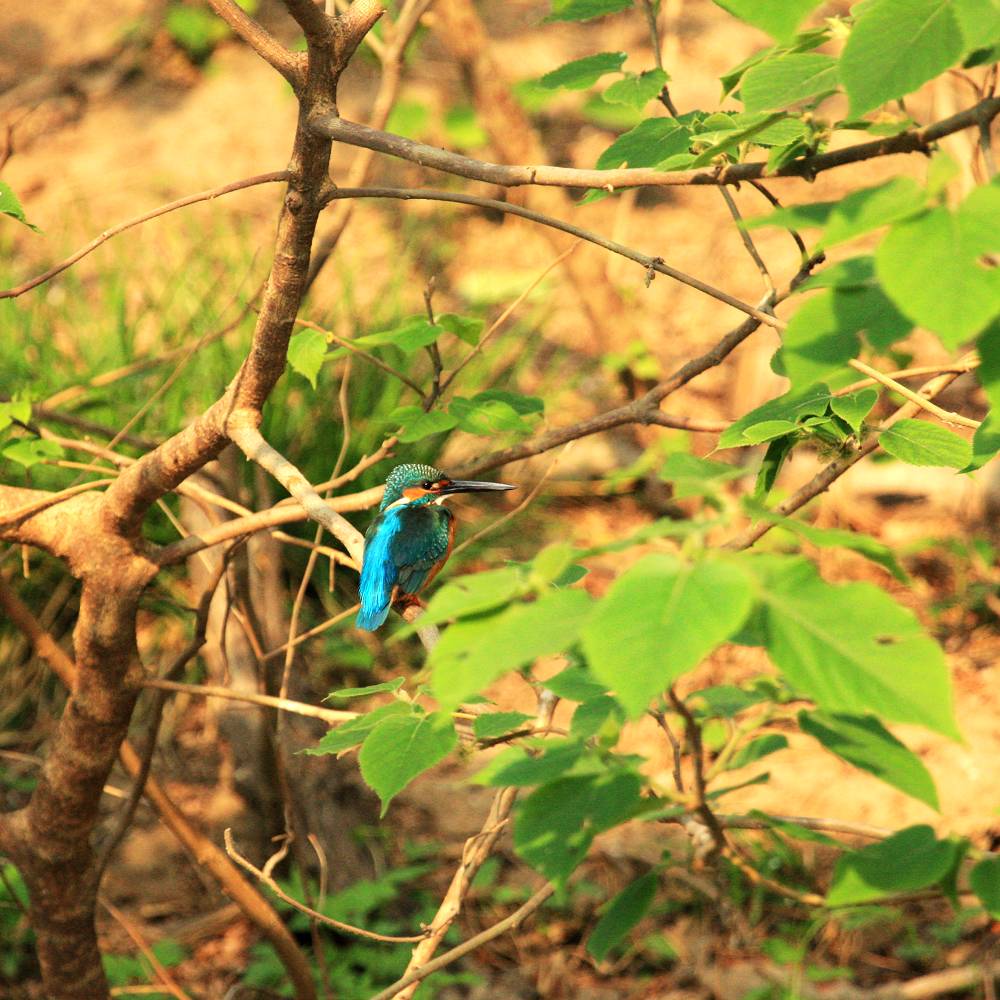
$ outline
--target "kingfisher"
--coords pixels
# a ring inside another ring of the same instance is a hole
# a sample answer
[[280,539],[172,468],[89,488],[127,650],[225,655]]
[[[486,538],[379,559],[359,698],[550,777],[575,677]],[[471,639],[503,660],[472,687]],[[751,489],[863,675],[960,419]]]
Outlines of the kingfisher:
[[384,623],[393,604],[402,609],[419,601],[417,595],[433,579],[450,555],[455,533],[455,518],[443,502],[451,496],[460,493],[512,490],[516,486],[494,482],[453,480],[437,468],[421,464],[402,464],[393,469],[387,479],[378,514],[366,532],[359,591],[361,606],[356,622],[359,628],[373,632]]

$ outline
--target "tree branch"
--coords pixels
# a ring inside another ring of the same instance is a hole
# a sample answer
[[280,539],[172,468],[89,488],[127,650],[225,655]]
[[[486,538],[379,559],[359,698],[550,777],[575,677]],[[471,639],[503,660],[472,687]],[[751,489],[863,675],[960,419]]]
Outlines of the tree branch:
[[505,187],[528,185],[593,188],[611,190],[631,187],[654,186],[724,185],[765,178],[795,177],[811,180],[820,173],[838,167],[896,153],[929,152],[934,142],[950,134],[988,122],[1000,113],[1000,97],[989,97],[972,107],[924,128],[910,130],[893,136],[795,160],[772,173],[766,171],[766,162],[747,162],[718,167],[667,172],[649,168],[625,168],[614,170],[583,169],[542,165],[504,165],[478,160],[326,114],[312,115],[307,123],[313,131],[334,141],[370,149],[450,174]]
[[304,82],[304,66],[302,62],[275,39],[254,19],[249,16],[234,0],[208,0],[216,14],[265,61],[281,74],[295,90],[299,90]]

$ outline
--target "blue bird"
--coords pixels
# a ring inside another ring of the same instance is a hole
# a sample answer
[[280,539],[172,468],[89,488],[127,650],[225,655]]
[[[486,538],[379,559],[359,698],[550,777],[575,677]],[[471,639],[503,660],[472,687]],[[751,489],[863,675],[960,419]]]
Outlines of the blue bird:
[[384,623],[394,603],[401,608],[418,602],[417,595],[433,578],[445,563],[451,551],[455,530],[454,514],[442,504],[450,495],[469,492],[510,490],[516,487],[504,483],[452,480],[434,467],[417,464],[404,464],[393,469],[387,480],[379,512],[366,533],[359,590],[361,606],[356,622],[359,628],[373,632]]

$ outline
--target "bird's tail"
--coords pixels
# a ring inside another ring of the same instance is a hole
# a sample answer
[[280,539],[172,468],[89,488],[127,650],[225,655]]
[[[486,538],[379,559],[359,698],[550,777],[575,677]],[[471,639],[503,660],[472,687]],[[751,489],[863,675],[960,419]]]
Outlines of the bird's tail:
[[362,607],[356,618],[356,626],[361,629],[369,631],[376,631],[386,620],[390,611],[391,601],[381,605],[362,603]]

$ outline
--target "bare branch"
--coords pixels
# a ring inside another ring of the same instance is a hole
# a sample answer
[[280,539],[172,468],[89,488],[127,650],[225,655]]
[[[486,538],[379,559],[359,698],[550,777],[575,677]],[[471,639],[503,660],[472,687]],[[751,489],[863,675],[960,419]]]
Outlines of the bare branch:
[[256,20],[252,18],[233,0],[209,0],[210,5],[219,17],[262,58],[275,69],[298,91],[304,81],[303,65],[298,59],[267,32]]
[[409,189],[385,187],[367,187],[363,188],[340,188],[330,191],[326,196],[327,202],[348,198],[381,198],[401,200],[425,200],[470,205],[520,217],[563,232],[596,245],[640,264],[647,273],[652,272],[663,274],[721,301],[767,325],[780,330],[786,325],[772,315],[746,303],[726,292],[668,265],[659,257],[653,257],[574,225],[516,204],[461,193],[426,189]]
[[291,175],[288,171],[277,171],[248,178],[182,198],[119,224],[105,231],[63,261],[37,276],[17,286],[0,291],[0,299],[15,298],[44,283],[66,270],[113,237],[127,230],[150,220],[199,202],[208,201],[232,192],[263,184],[287,181]]
[[273,878],[255,866],[237,851],[234,845],[231,828],[224,831],[224,840],[226,852],[231,859],[251,874],[286,903],[320,923],[342,932],[372,940],[389,943],[411,943],[423,940],[426,935],[400,936],[385,935],[339,921],[309,907],[287,894]]
[[797,177],[808,180],[829,169],[897,153],[930,152],[934,143],[947,135],[991,121],[1000,113],[1000,97],[989,97],[973,107],[924,128],[911,130],[889,137],[795,160],[769,175],[765,162],[747,162],[718,167],[667,172],[649,168],[626,168],[606,171],[549,166],[510,166],[478,160],[325,114],[310,116],[309,125],[315,132],[335,141],[371,149],[454,175],[506,187],[537,185],[607,189],[647,186],[725,185],[763,178]]

